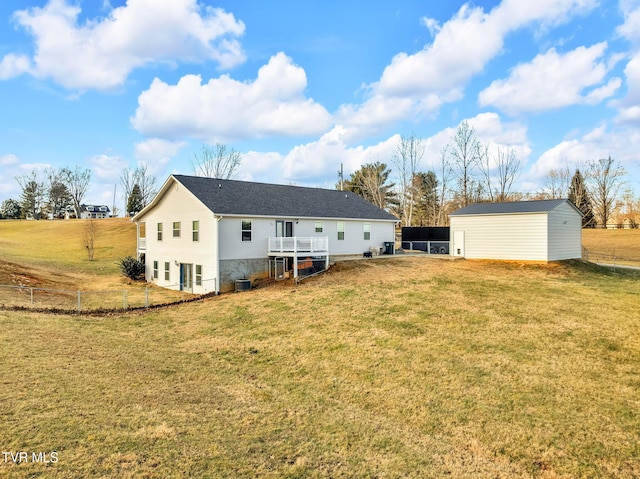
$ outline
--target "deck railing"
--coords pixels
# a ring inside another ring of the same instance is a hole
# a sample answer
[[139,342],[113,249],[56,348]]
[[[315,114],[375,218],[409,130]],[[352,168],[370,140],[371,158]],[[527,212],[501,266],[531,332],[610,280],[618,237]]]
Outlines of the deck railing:
[[269,237],[268,248],[269,253],[306,253],[323,254],[328,252],[328,237]]
[[138,238],[138,251],[146,250],[146,238],[144,237],[140,238]]

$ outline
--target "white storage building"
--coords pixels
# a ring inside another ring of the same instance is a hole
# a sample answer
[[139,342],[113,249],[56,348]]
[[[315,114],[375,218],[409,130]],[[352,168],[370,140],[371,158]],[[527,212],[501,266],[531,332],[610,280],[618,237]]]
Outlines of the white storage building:
[[495,259],[502,260],[553,261],[578,258],[582,257],[582,215],[579,209],[567,199],[473,204],[456,211],[450,215],[451,255],[473,259]]

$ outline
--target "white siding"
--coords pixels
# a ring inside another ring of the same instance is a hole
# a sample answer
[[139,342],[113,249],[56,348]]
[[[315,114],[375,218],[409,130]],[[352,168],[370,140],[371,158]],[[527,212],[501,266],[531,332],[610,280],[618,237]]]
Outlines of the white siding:
[[[293,219],[293,236],[308,237],[328,237],[330,255],[347,255],[360,254],[369,250],[369,246],[383,246],[384,241],[394,241],[395,232],[393,222],[389,222],[361,220],[344,220],[345,228],[344,240],[337,240],[337,226],[338,220],[318,218],[319,219],[299,219],[297,223]],[[268,237],[276,237],[276,221],[280,219],[289,220],[285,218],[276,218],[224,217],[220,223],[220,256],[221,260],[234,259],[247,259],[267,257],[268,247]],[[241,225],[242,219],[252,219],[252,242],[243,242],[241,235]],[[364,223],[371,225],[371,232],[369,241],[364,239]],[[323,223],[323,233],[315,233],[315,224],[318,220]]]
[[547,261],[547,213],[541,213],[523,214],[480,215],[468,216],[450,216],[451,238],[455,231],[464,231],[464,257],[472,259],[531,260],[536,261]]
[[564,203],[550,212],[548,225],[549,231],[549,249],[548,260],[551,261],[568,259],[581,258],[582,254],[582,219],[580,214],[568,203]]
[[[180,275],[180,263],[192,263],[195,276],[195,265],[202,265],[202,286],[193,285],[193,293],[203,293],[215,291],[218,276],[217,247],[217,223],[212,212],[207,208],[180,184],[174,183],[154,207],[140,221],[145,223],[146,244],[145,261],[146,265],[145,272],[148,281],[172,289],[179,289]],[[199,221],[199,242],[192,241],[192,223],[195,219]],[[172,224],[178,220],[181,224],[180,237],[173,237]],[[164,262],[169,262],[170,270],[170,280],[164,281]],[[163,225],[163,240],[157,241],[157,225],[160,221]],[[153,261],[158,261],[158,279],[153,278]]]

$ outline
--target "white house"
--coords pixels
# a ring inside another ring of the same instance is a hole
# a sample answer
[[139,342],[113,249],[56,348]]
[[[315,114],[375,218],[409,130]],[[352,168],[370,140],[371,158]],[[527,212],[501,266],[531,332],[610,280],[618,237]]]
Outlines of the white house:
[[456,211],[450,215],[450,235],[452,243],[450,254],[454,256],[477,259],[522,260],[547,262],[582,257],[582,212],[567,199],[550,200],[473,204]]
[[395,217],[353,193],[343,191],[178,175],[171,175],[150,204],[131,219],[137,223],[138,239],[138,256],[145,260],[147,280],[164,287],[202,293],[232,290],[236,280],[266,276],[272,266],[277,265],[297,275],[299,268],[327,266],[329,256],[359,254],[394,240]]
[[[111,212],[108,206],[104,205],[92,205],[80,204],[80,219],[101,219],[110,217]],[[65,219],[75,218],[76,214],[73,206],[69,206],[66,210],[65,215]]]

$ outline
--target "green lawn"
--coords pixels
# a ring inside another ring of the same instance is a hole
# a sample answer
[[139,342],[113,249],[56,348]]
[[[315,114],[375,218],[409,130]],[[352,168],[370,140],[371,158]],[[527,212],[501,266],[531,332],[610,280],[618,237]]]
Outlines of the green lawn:
[[481,477],[640,477],[640,352],[639,277],[631,273],[614,273],[578,263],[547,266],[465,261],[442,261],[408,257],[347,263],[295,287],[282,284],[146,313],[115,315],[104,318],[0,312],[0,435],[3,451],[57,452],[58,462],[50,464],[0,462],[0,476],[23,477]]

